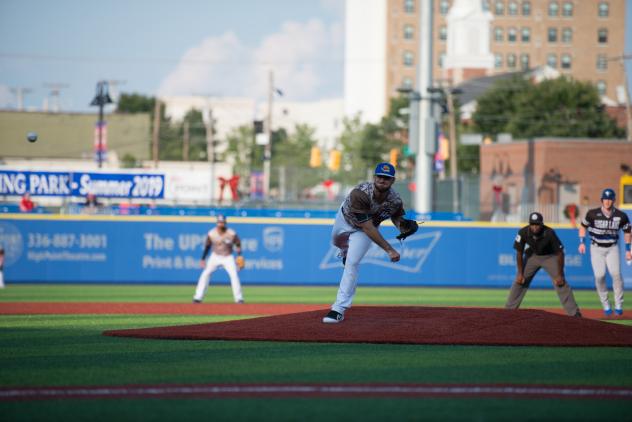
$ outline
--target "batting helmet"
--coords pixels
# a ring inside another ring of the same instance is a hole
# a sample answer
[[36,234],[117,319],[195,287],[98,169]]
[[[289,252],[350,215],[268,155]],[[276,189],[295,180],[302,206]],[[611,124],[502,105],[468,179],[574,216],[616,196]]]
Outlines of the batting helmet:
[[605,199],[612,200],[614,201],[616,197],[615,191],[613,189],[607,188],[602,191],[601,198],[603,200]]

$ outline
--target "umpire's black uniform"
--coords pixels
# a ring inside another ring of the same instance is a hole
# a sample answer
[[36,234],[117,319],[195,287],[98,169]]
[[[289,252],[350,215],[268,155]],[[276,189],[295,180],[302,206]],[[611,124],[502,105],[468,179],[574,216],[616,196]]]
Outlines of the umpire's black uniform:
[[566,313],[571,316],[581,316],[580,312],[571,289],[564,277],[564,247],[553,229],[543,224],[543,216],[538,213],[532,213],[529,218],[530,224],[520,229],[514,241],[514,249],[516,250],[517,272],[516,280],[511,287],[505,307],[509,309],[518,309],[529,287],[532,280],[540,268],[544,268],[551,278],[561,303]]

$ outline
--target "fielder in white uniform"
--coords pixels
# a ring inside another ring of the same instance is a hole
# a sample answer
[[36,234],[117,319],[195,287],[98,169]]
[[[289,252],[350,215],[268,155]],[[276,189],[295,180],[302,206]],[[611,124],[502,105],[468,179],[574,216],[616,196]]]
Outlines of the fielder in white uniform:
[[340,249],[340,255],[343,261],[344,269],[335,303],[331,306],[331,310],[323,319],[323,323],[337,323],[343,321],[345,311],[350,308],[356,291],[359,266],[361,261],[373,243],[382,248],[387,254],[392,262],[400,261],[400,254],[383,238],[378,229],[381,222],[390,218],[398,229],[405,213],[401,198],[391,187],[395,181],[395,168],[389,163],[379,163],[375,169],[373,182],[363,183],[355,187],[345,199],[336,217],[332,232],[332,244]]
[[[243,298],[240,280],[237,272],[237,267],[233,253],[233,247],[238,256],[241,255],[241,242],[236,232],[226,226],[226,218],[222,215],[217,216],[217,223],[216,227],[209,231],[206,239],[205,248],[199,265],[204,269],[199,278],[193,299],[193,303],[201,303],[207,290],[210,280],[211,274],[221,266],[224,268],[229,275],[234,299],[235,303],[244,303]],[[212,250],[209,259],[205,262],[209,250]]]

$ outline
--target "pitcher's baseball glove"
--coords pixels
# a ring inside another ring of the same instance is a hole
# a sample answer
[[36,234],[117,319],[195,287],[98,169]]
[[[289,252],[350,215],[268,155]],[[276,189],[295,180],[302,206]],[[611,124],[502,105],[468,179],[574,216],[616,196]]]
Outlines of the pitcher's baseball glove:
[[236,264],[239,270],[243,269],[245,266],[245,258],[242,256],[240,255],[235,258],[235,260]]
[[396,238],[399,240],[403,240],[408,237],[414,234],[418,229],[418,224],[415,220],[401,219],[399,226],[400,234]]

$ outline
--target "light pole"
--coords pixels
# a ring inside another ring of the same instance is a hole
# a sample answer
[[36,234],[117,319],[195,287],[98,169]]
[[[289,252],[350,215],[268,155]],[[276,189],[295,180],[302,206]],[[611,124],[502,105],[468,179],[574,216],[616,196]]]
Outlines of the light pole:
[[103,128],[105,124],[104,117],[104,108],[106,104],[113,103],[108,92],[108,81],[100,81],[97,83],[96,94],[90,105],[99,107],[99,119],[97,123],[97,136],[98,138],[96,156],[98,167],[101,168],[104,154],[103,137]]
[[279,89],[275,87],[274,80],[274,72],[270,69],[269,76],[268,99],[268,112],[266,120],[266,132],[267,142],[264,148],[263,188],[264,192],[264,200],[269,200],[271,166],[272,144],[272,129],[273,107],[273,102],[275,93],[283,97],[283,92]]
[[[419,101],[418,136],[419,140],[416,151],[414,208],[417,213],[432,213],[433,185],[433,160],[436,149],[436,124],[432,116],[432,106],[431,101]],[[420,1],[419,38],[419,63],[417,67],[417,88],[420,93],[425,93],[432,85],[432,46],[433,40],[432,36],[433,18],[433,0]]]

